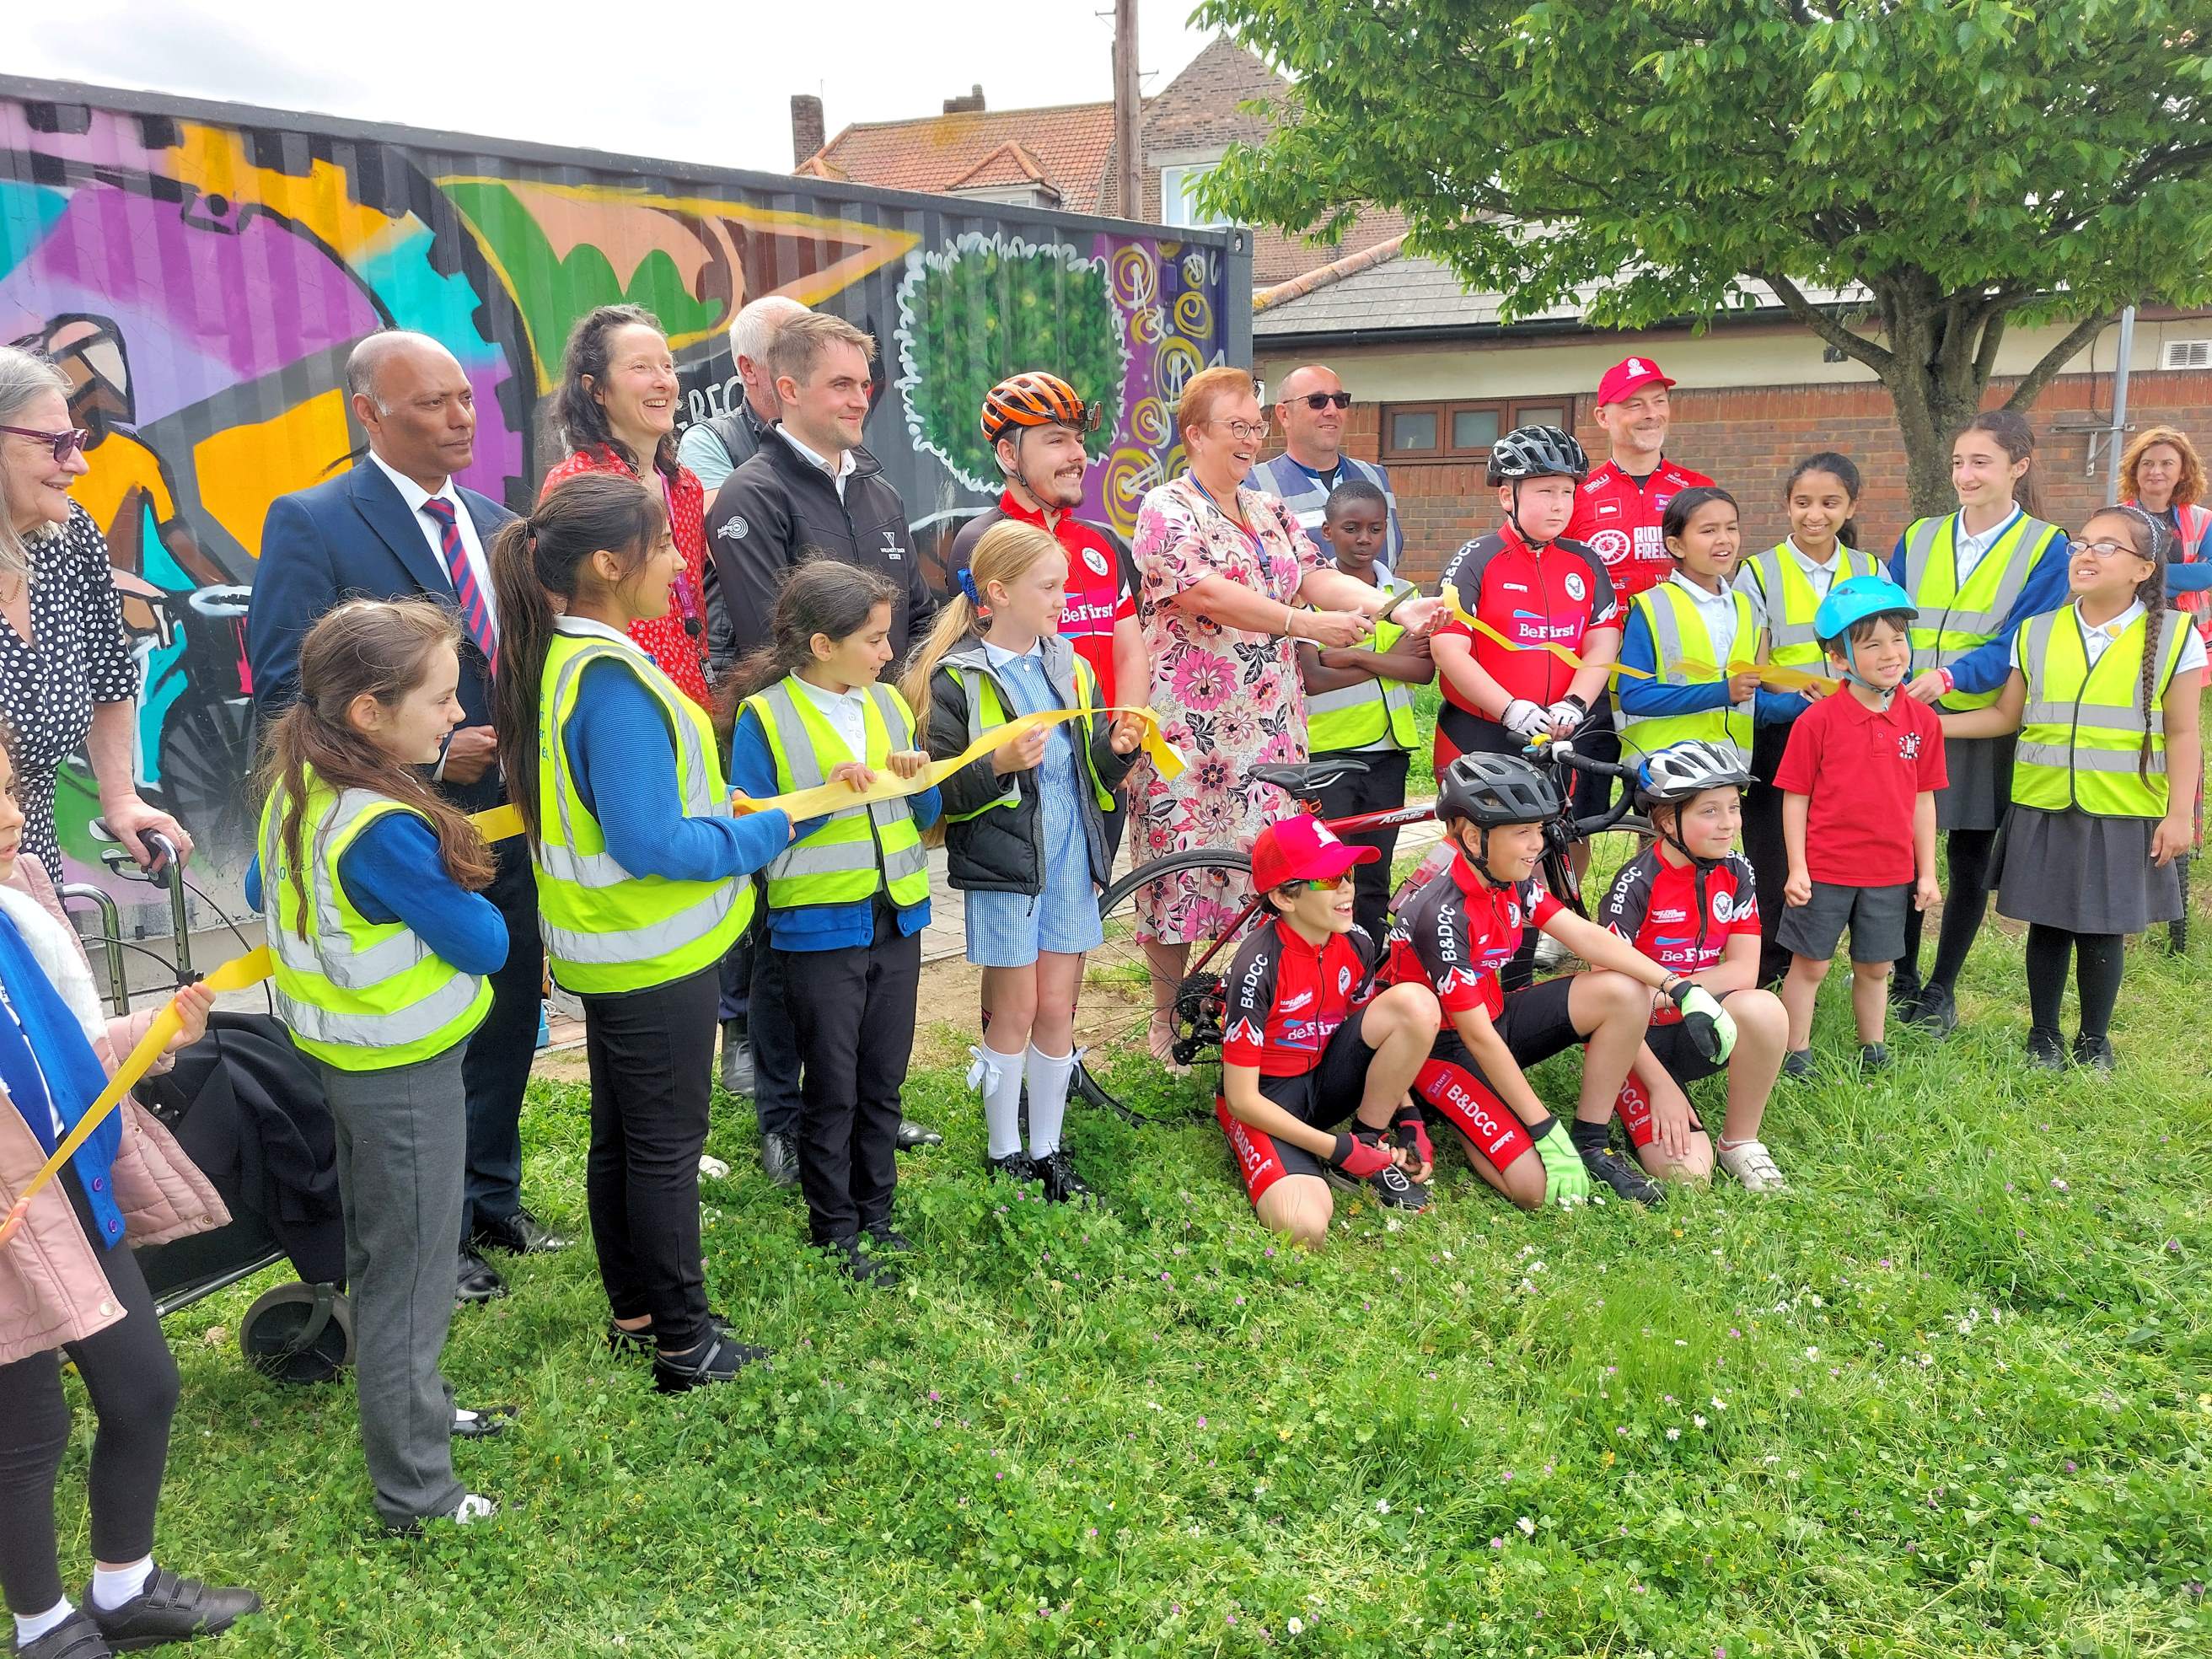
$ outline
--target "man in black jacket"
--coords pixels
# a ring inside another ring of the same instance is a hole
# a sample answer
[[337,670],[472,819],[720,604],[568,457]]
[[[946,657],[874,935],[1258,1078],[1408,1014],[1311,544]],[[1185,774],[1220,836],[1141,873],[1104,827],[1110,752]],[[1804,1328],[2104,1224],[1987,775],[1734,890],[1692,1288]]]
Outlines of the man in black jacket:
[[897,659],[932,625],[938,607],[915,553],[903,501],[860,443],[869,404],[874,341],[850,323],[823,312],[791,318],[778,329],[769,348],[769,365],[783,416],[757,453],[734,471],[716,495],[708,520],[709,549],[740,653],[768,641],[774,605],[785,572],[805,559],[825,556],[881,571],[901,589],[889,640]]
[[[775,602],[786,573],[804,560],[824,556],[881,571],[901,588],[889,639],[896,660],[933,625],[939,604],[925,582],[902,500],[860,442],[869,404],[874,342],[849,322],[826,313],[807,313],[782,320],[768,344],[768,367],[782,417],[762,436],[759,450],[726,478],[708,510],[708,546],[739,657],[769,641]],[[764,1170],[781,1186],[796,1182],[799,1064],[775,953],[761,947],[756,937],[746,1020]],[[935,1131],[902,1119],[896,1141],[902,1150],[942,1140]],[[734,1034],[725,1025],[726,1050]]]

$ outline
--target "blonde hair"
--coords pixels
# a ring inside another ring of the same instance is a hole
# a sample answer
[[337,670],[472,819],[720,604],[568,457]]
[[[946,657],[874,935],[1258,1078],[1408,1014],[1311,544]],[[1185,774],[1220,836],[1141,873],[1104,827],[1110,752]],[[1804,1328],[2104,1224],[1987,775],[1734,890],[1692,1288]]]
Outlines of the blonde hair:
[[[1009,584],[1018,580],[1045,557],[1065,553],[1055,537],[1036,526],[1008,518],[990,527],[977,542],[968,569],[976,594],[984,595],[993,583]],[[931,634],[910,659],[899,688],[919,720],[925,720],[931,697],[930,681],[942,658],[971,633],[982,633],[985,619],[984,611],[957,586],[951,601],[941,610]]]
[[1176,406],[1176,416],[1179,431],[1187,441],[1190,429],[1212,419],[1215,405],[1225,398],[1245,393],[1257,397],[1257,381],[1250,370],[1230,365],[1216,365],[1196,374],[1185,386]]
[[2204,465],[2187,435],[2172,426],[2158,425],[2147,428],[2130,441],[2122,453],[2120,466],[2122,495],[2127,499],[2140,500],[2136,475],[2139,461],[2150,447],[2163,444],[2175,448],[2182,461],[2181,471],[2172,496],[2172,505],[2193,505],[2203,500],[2207,481]]

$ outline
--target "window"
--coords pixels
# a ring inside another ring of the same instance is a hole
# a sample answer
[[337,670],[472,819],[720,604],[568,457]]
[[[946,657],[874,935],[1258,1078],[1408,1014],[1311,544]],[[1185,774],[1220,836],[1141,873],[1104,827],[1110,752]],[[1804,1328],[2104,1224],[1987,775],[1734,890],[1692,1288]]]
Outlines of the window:
[[1167,225],[1187,228],[1213,228],[1227,226],[1232,222],[1212,215],[1199,205],[1191,194],[1197,185],[1215,170],[1218,162],[1202,162],[1162,167],[1161,174],[1162,222]]
[[1553,398],[1542,401],[1475,400],[1385,404],[1382,410],[1382,460],[1483,460],[1503,432],[1524,425],[1551,425],[1571,430],[1573,400]]

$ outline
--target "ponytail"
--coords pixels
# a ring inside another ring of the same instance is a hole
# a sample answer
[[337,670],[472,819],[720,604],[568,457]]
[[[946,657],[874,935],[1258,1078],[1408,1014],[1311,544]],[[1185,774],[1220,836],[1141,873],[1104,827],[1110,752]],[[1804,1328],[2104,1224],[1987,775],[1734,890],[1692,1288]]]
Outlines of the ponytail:
[[910,659],[900,689],[919,719],[931,699],[930,679],[943,658],[968,635],[987,632],[988,611],[981,597],[993,584],[1008,585],[1025,575],[1041,561],[1055,556],[1065,562],[1065,551],[1054,536],[1036,525],[1006,518],[987,530],[977,541],[968,567],[958,574],[958,591],[940,612],[932,633]]
[[2166,571],[2173,533],[2160,519],[2138,507],[2123,506],[2105,510],[2108,515],[2124,517],[2130,527],[2130,537],[2140,556],[2153,564],[2151,574],[2137,584],[2135,598],[2145,609],[2145,635],[2139,682],[2139,710],[2143,729],[2138,756],[2138,778],[2147,780],[2151,750],[2151,726],[2162,658],[2162,625],[2166,611]]
[[1959,435],[1975,431],[1986,432],[1995,438],[2012,462],[2031,461],[2029,468],[2014,483],[2013,494],[2016,504],[2031,518],[2040,518],[2039,490],[2033,462],[2035,443],[2033,430],[2025,417],[2008,407],[1982,411],[1960,428]]
[[[983,616],[978,606],[967,598],[964,587],[941,608],[930,634],[909,658],[898,688],[918,720],[926,720],[926,712],[932,698],[931,680],[943,658],[972,633],[980,632]],[[963,575],[972,580],[972,572],[962,572]]]
[[641,567],[667,527],[660,495],[629,477],[594,471],[571,477],[548,491],[529,515],[508,521],[496,534],[489,555],[501,630],[499,663],[493,686],[498,753],[510,796],[534,845],[539,836],[538,793],[544,670],[557,623],[553,598],[573,602],[587,580],[583,568],[595,551],[611,550],[621,560],[620,581]]

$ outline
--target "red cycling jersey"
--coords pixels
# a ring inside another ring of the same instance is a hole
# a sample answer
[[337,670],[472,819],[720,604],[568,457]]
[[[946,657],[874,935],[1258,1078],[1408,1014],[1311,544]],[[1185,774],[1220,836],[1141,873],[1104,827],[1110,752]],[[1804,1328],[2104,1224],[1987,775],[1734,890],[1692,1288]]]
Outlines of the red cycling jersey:
[[[1102,706],[1115,706],[1118,693],[1113,653],[1113,635],[1117,621],[1137,615],[1129,557],[1123,547],[1097,528],[1064,512],[1050,529],[1064,550],[1068,566],[1064,608],[1059,631],[1092,669]],[[968,521],[955,538],[946,559],[948,582],[957,584],[958,572],[969,566],[975,544],[990,526],[1006,518],[1044,528],[1042,513],[1026,511],[1008,491],[994,507]]]
[[[1744,858],[1731,852],[1702,876],[1692,864],[1670,865],[1654,846],[1637,854],[1620,871],[1598,918],[1602,925],[1675,974],[1687,976],[1718,964],[1730,939],[1739,936],[1759,937],[1760,924],[1752,868]],[[1652,1018],[1654,1025],[1678,1023],[1680,1013],[1668,1002]]]
[[1300,1077],[1317,1067],[1330,1037],[1368,999],[1370,974],[1377,951],[1369,936],[1357,927],[1315,946],[1279,920],[1256,931],[1238,950],[1228,975],[1224,1064],[1256,1067],[1265,1078]]
[[1559,901],[1533,878],[1504,889],[1494,887],[1456,854],[1449,868],[1422,888],[1402,909],[1389,937],[1389,955],[1381,976],[1387,984],[1418,983],[1433,989],[1447,1018],[1478,1007],[1494,1018],[1504,1010],[1498,973],[1513,955],[1528,925],[1540,927],[1563,908]]
[[[1602,563],[1586,548],[1565,538],[1533,550],[1510,524],[1465,544],[1445,567],[1443,580],[1453,584],[1468,613],[1521,647],[1557,644],[1577,651],[1589,631],[1623,627],[1620,602]],[[1500,646],[1455,618],[1437,631],[1470,640],[1475,662],[1511,696],[1548,707],[1566,695],[1576,671],[1549,650]],[[1444,675],[1442,695],[1460,720],[1491,720]]]
[[1595,471],[1581,484],[1565,538],[1587,544],[1603,562],[1623,603],[1665,580],[1675,568],[1664,546],[1661,526],[1666,507],[1676,494],[1692,487],[1711,487],[1713,479],[1662,458],[1656,471],[1640,481],[1610,460]]

